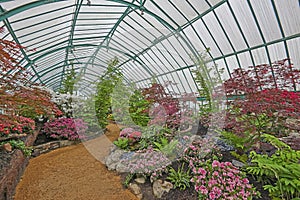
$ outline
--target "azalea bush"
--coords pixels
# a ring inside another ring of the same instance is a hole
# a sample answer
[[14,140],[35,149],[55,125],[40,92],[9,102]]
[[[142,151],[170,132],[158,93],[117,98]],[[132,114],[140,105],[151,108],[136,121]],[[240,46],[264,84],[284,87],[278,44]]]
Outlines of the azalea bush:
[[9,116],[4,115],[2,116],[0,115],[1,116],[0,123],[0,137],[6,137],[11,135],[12,134],[27,134],[32,132],[35,128],[35,121],[29,118],[24,117],[20,116],[13,116],[15,117]]
[[86,124],[82,119],[77,118],[60,118],[56,119],[52,119],[48,122],[45,123],[43,127],[42,132],[48,136],[48,137],[56,139],[61,139],[76,140],[83,139],[85,136],[85,132],[88,128]]
[[191,180],[194,184],[195,189],[198,193],[200,199],[220,200],[227,199],[241,199],[245,200],[252,199],[252,197],[257,197],[260,195],[253,186],[249,182],[245,174],[235,167],[229,162],[220,162],[216,160],[211,161],[213,162],[208,161],[204,163],[201,167],[191,166],[192,168],[193,177]]

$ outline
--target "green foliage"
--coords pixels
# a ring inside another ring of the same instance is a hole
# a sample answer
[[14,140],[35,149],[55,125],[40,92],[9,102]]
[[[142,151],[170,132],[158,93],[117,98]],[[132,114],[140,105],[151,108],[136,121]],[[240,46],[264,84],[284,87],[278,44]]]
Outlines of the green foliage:
[[184,190],[188,187],[190,187],[190,181],[191,177],[189,168],[186,172],[184,169],[184,163],[182,163],[181,167],[178,167],[177,172],[174,168],[170,167],[169,169],[169,173],[167,179],[171,181],[173,183],[174,187],[174,189],[177,188],[181,189],[179,190]]
[[[234,146],[236,150],[236,153],[231,153],[238,159],[243,162],[246,160],[245,155],[247,153],[255,146],[256,148],[260,149],[260,142],[262,141],[262,137],[261,136],[270,132],[270,118],[265,114],[257,114],[259,115],[251,114],[244,114],[237,118],[237,123],[242,122],[240,123],[244,124],[239,131],[240,132],[232,131],[220,131],[220,133],[225,141]],[[234,112],[240,112],[238,111],[231,111]]]
[[240,137],[234,133],[227,131],[222,131],[220,132],[223,137],[226,141],[227,142],[232,145],[237,149],[242,151],[243,152],[245,151],[247,147],[246,144],[250,142],[251,142],[252,137],[248,134],[242,135],[245,137]]
[[150,119],[148,112],[150,104],[144,97],[141,92],[141,90],[137,89],[136,85],[134,84],[125,85],[124,83],[120,81],[114,91],[112,95],[112,104],[113,118],[118,122],[126,126],[130,127],[135,126],[146,127]]
[[171,140],[168,144],[164,145],[160,145],[159,150],[160,151],[165,154],[165,155],[169,157],[169,159],[174,159],[175,155],[176,157],[176,152],[175,152],[177,144],[178,144],[178,140],[175,139]]
[[210,121],[211,114],[220,111],[220,103],[218,98],[212,98],[213,94],[216,97],[222,93],[222,81],[221,76],[224,70],[225,69],[218,69],[216,65],[211,66],[207,65],[208,62],[206,57],[206,53],[200,53],[200,57],[194,57],[193,59],[196,64],[196,70],[192,71],[194,75],[194,79],[197,85],[199,96],[204,99],[199,106],[199,110],[200,120],[201,124],[207,127]]
[[246,163],[248,159],[248,155],[247,154],[243,154],[241,155],[235,152],[236,151],[231,151],[230,154],[240,161],[244,163]]
[[109,62],[106,73],[102,76],[99,79],[96,86],[95,105],[96,114],[100,127],[104,129],[108,123],[107,120],[108,116],[111,112],[111,104],[112,100],[111,95],[116,85],[122,81],[123,76],[120,70],[121,69],[116,68],[117,63],[118,65],[118,60],[119,59],[115,58]]
[[76,81],[77,83],[76,74],[74,67],[72,66],[73,67],[69,70],[67,70],[66,75],[64,81],[63,79],[62,88],[58,91],[63,94],[67,94],[68,93],[72,95],[74,91],[74,88]]
[[114,141],[113,143],[117,146],[122,149],[126,149],[129,145],[129,139],[127,138],[123,138],[119,137],[118,140]]
[[272,155],[268,155],[264,154],[260,155],[253,151],[250,153],[251,163],[254,164],[247,167],[247,171],[261,179],[268,179],[271,184],[264,185],[264,189],[269,191],[270,195],[273,199],[284,199],[289,200],[295,198],[299,198],[300,194],[300,151],[296,151],[292,149],[286,144],[274,136],[266,134],[262,135],[263,139],[277,148],[276,152]]
[[166,147],[169,143],[168,139],[165,137],[161,136],[160,139],[160,141],[158,142],[153,142],[153,144],[154,144],[156,148],[153,149],[157,150],[162,151],[164,147]]
[[146,127],[150,119],[148,112],[148,110],[150,105],[149,101],[146,100],[142,94],[140,90],[135,90],[131,96],[129,100],[129,110],[130,116],[133,121],[136,125]]
[[10,141],[5,141],[0,143],[0,146],[6,143],[9,143],[12,147],[14,149],[19,149],[23,152],[25,156],[30,156],[33,149],[31,148],[33,147],[27,147],[23,141],[21,140],[8,140]]
[[129,184],[135,175],[134,173],[131,173],[127,174],[127,175],[123,184],[126,188],[127,186],[128,188]]
[[76,110],[76,117],[83,119],[87,124],[88,128],[88,131],[95,133],[98,129],[99,126],[95,111],[95,98],[92,96],[85,100],[82,106]]

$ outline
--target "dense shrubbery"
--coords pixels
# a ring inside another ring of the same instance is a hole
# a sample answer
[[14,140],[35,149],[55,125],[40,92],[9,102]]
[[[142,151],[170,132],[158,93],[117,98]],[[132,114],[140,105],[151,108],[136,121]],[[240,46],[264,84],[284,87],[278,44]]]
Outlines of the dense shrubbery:
[[56,119],[52,119],[48,122],[45,123],[42,132],[51,138],[57,139],[61,139],[76,140],[83,139],[85,135],[85,132],[87,129],[86,123],[81,119],[69,118],[60,118]]

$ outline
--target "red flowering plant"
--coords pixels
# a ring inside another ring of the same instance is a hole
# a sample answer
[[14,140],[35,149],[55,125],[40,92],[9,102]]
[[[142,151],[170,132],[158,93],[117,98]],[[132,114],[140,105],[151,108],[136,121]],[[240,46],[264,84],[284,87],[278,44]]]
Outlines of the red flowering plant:
[[56,119],[52,119],[48,122],[45,123],[42,129],[42,132],[51,138],[58,139],[62,139],[75,140],[84,139],[85,137],[85,133],[87,129],[88,128],[86,123],[81,119],[77,118],[60,118]]
[[20,116],[14,116],[13,119],[15,120],[11,120],[11,117],[9,117],[5,115],[3,115],[0,121],[0,137],[3,137],[3,140],[10,138],[20,137],[32,132],[35,128],[35,123],[32,119]]
[[293,68],[293,66],[288,59],[275,62],[270,65],[264,64],[259,66],[251,67],[247,70],[237,69],[231,74],[231,78],[224,83],[227,95],[228,96],[235,96],[235,100],[228,102],[228,108],[227,120],[225,129],[222,133],[237,149],[237,153],[242,154],[252,148],[256,147],[259,151],[262,143],[261,140],[261,135],[265,133],[271,134],[280,137],[289,134],[291,130],[298,128],[290,126],[286,123],[288,119],[300,119],[300,94],[292,90],[300,84],[300,71]]

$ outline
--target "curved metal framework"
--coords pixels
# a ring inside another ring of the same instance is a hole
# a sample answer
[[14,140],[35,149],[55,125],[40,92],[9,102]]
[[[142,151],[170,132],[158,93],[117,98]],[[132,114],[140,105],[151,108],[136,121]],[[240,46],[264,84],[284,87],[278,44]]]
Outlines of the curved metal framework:
[[[235,68],[244,68],[261,64],[270,64],[278,60],[289,58],[296,68],[300,68],[300,8],[298,0],[243,0],[99,0],[25,0],[21,1],[2,1],[0,8],[0,21],[5,30],[1,35],[2,39],[11,40],[34,51],[27,51],[21,48],[22,56],[19,63],[33,73],[31,80],[45,85],[55,90],[60,88],[67,69],[72,65],[76,71],[82,78],[82,83],[78,89],[88,93],[87,88],[104,72],[108,62],[114,57],[118,57],[119,65],[127,81],[136,83],[142,87],[148,84],[154,76],[159,81],[168,80],[179,84],[172,86],[175,92],[194,92],[197,88],[193,78],[192,70],[196,68],[194,59],[206,52],[209,66],[213,66],[217,73],[221,68],[225,68],[225,74],[218,74],[225,80]],[[294,85],[294,90],[299,90],[299,85]]]

